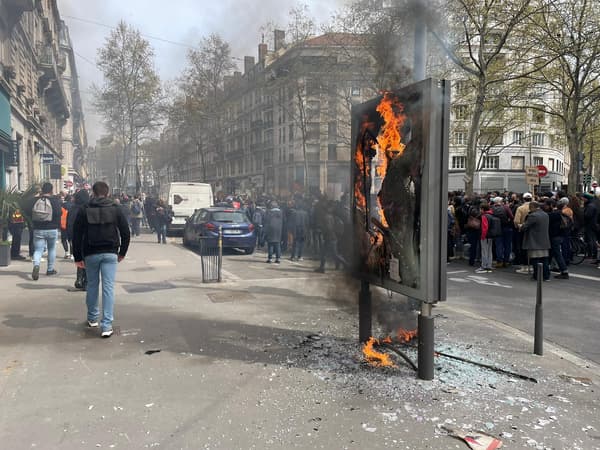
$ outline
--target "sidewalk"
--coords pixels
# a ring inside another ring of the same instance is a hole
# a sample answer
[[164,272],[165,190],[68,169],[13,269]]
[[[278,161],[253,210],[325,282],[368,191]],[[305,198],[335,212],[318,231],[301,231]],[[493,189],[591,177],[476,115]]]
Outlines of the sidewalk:
[[[45,264],[38,282],[30,280],[31,263],[18,261],[0,270],[0,438],[1,448],[77,449],[81,448],[248,449],[372,449],[387,448],[426,449],[467,448],[465,444],[447,435],[441,426],[485,431],[502,439],[505,448],[600,449],[599,400],[599,368],[548,345],[544,357],[533,356],[529,337],[508,327],[447,304],[436,306],[436,349],[536,378],[537,384],[443,357],[436,358],[436,379],[432,382],[419,381],[408,365],[393,356],[396,368],[375,368],[364,362],[358,342],[356,294],[351,283],[337,275],[314,275],[314,261],[270,267],[263,262],[263,255],[225,257],[225,283],[201,285],[198,256],[176,244],[156,245],[151,235],[143,235],[133,241],[128,258],[118,267],[115,335],[106,341],[84,327],[84,293],[67,291],[74,281],[75,266],[69,261],[58,262],[59,276],[45,278]],[[406,319],[400,304],[375,296],[375,315],[392,323],[395,316]],[[254,278],[245,278],[239,267],[254,266]],[[406,352],[416,361],[416,351],[406,347]],[[386,334],[378,327],[376,336]]]

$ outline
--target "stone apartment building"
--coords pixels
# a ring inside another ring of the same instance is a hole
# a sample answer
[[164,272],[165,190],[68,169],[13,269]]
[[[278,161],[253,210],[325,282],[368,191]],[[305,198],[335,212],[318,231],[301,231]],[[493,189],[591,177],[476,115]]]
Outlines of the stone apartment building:
[[83,168],[83,151],[87,143],[73,51],[67,28],[60,17],[56,0],[1,0],[0,5],[0,120],[2,126],[2,155],[0,171],[1,187],[16,187],[23,190],[36,181],[51,180],[58,191],[80,182],[85,175]]
[[297,44],[285,46],[285,34],[277,29],[275,33],[274,48],[269,50],[266,44],[258,44],[258,62],[251,56],[244,57],[244,72],[237,72],[225,78],[223,97],[217,114],[206,118],[196,135],[177,135],[174,147],[172,141],[163,143],[163,152],[168,146],[175,151],[176,157],[159,171],[159,181],[204,181],[213,184],[214,192],[286,195],[293,192],[319,191],[337,199],[348,189],[350,173],[350,107],[376,95],[372,74],[368,70],[371,62],[358,36],[347,34],[327,34],[311,38]]

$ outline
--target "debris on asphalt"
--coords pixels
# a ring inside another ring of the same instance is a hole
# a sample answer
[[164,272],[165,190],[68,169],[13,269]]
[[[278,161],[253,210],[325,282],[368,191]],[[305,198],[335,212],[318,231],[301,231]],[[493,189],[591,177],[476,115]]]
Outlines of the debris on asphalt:
[[150,355],[161,352],[163,350],[159,349],[155,349],[151,350],[147,350],[145,353],[146,355]]
[[457,429],[445,426],[441,427],[448,432],[452,436],[463,440],[471,449],[478,450],[494,450],[502,447],[502,441],[488,434],[478,431]]
[[590,378],[584,377],[573,376],[562,374],[559,377],[559,378],[570,383],[575,384],[586,386],[589,386],[593,384],[592,380]]

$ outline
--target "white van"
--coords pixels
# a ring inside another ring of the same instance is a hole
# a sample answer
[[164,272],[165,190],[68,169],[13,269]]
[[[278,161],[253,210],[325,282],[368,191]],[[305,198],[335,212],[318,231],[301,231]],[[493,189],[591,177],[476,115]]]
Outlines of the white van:
[[160,191],[160,197],[171,206],[174,216],[169,229],[170,234],[182,233],[186,223],[186,219],[193,214],[196,209],[205,208],[213,205],[213,194],[211,185],[204,183],[182,182],[173,182],[163,186]]

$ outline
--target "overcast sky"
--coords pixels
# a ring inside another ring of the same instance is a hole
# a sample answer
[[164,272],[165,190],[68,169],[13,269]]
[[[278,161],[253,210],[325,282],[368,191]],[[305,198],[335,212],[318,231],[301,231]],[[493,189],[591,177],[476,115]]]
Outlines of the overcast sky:
[[[59,11],[69,28],[74,49],[82,94],[89,144],[93,146],[102,133],[100,118],[92,109],[89,86],[93,83],[101,84],[103,76],[95,66],[97,49],[102,46],[112,27],[122,19],[137,28],[149,41],[154,49],[156,69],[163,81],[176,78],[184,69],[188,47],[165,42],[148,36],[184,44],[197,45],[202,38],[212,33],[218,33],[230,43],[235,57],[242,58],[246,55],[257,57],[257,47],[260,42],[260,26],[271,20],[278,24],[285,24],[289,10],[299,2],[292,0],[103,0],[58,0]],[[309,6],[311,14],[321,23],[326,23],[334,12],[346,0],[302,0]]]

